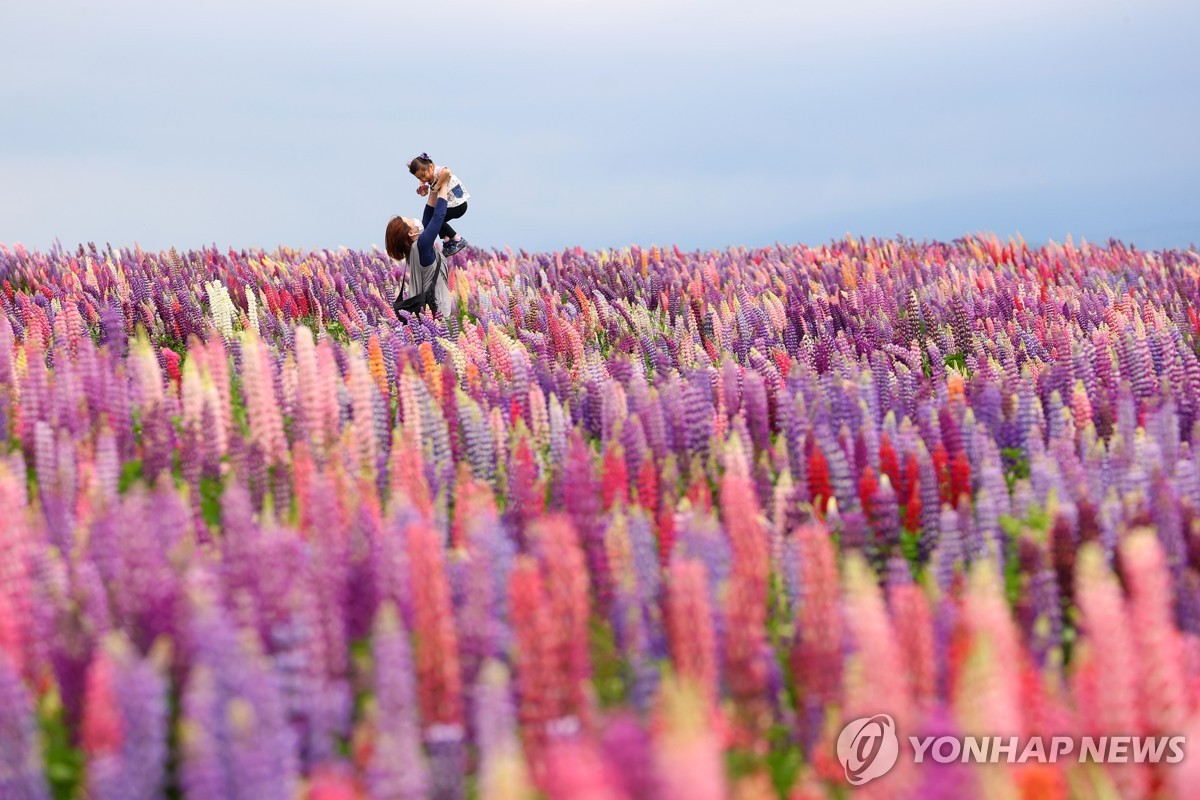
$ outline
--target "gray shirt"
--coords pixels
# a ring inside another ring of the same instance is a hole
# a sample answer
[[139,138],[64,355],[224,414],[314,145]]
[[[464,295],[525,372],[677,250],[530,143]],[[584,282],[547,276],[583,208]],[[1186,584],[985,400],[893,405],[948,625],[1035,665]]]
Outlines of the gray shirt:
[[415,240],[410,249],[407,260],[408,268],[408,282],[404,300],[413,297],[424,291],[439,270],[435,292],[438,312],[448,317],[451,313],[451,296],[448,284],[449,263],[439,248],[434,247],[435,261],[427,266],[421,266],[418,245]]

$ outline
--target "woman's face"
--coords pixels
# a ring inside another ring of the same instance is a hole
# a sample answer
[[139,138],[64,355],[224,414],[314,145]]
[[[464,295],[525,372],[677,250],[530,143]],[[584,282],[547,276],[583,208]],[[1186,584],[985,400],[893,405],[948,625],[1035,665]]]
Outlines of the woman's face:
[[423,226],[420,220],[413,218],[402,218],[408,226],[410,230],[416,235],[420,235],[423,230]]

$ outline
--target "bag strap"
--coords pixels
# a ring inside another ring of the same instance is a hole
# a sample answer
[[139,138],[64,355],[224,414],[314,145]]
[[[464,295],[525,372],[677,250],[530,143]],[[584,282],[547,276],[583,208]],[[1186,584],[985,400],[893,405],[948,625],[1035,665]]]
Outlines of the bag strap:
[[[430,288],[435,288],[441,272],[441,268],[435,257],[435,272],[432,283]],[[408,271],[406,269],[399,295],[399,299],[404,299],[407,285]]]

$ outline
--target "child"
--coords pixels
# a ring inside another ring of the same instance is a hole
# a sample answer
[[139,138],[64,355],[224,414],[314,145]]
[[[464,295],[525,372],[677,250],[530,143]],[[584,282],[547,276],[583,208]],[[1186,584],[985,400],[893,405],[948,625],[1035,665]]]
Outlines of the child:
[[[450,178],[449,193],[445,221],[441,228],[441,235],[443,239],[442,253],[447,256],[453,255],[465,247],[468,242],[449,225],[450,220],[462,217],[467,212],[467,200],[471,197],[456,175]],[[409,170],[422,184],[416,189],[419,195],[426,196],[437,175],[447,168],[435,166],[426,152],[411,160],[408,166]]]

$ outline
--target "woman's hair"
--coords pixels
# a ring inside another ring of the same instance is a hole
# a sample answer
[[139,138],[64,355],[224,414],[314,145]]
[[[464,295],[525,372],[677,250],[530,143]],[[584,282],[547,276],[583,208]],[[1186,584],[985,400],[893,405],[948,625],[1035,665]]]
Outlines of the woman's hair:
[[411,160],[408,165],[408,168],[411,174],[415,175],[418,169],[420,169],[430,165],[433,163],[428,154],[424,152]]
[[397,260],[405,260],[410,252],[413,243],[416,239],[417,233],[402,217],[396,216],[388,222],[385,234],[385,248],[389,256]]

